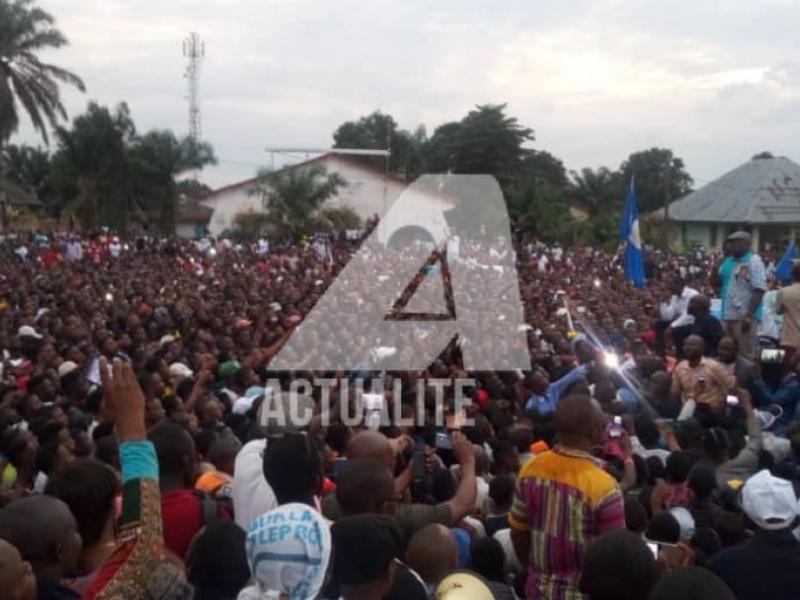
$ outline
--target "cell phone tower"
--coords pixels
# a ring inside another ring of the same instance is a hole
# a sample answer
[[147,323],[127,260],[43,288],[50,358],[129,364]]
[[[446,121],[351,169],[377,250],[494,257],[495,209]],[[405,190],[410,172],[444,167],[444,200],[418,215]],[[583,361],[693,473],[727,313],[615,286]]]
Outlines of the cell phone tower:
[[198,86],[201,63],[205,55],[205,46],[199,35],[195,32],[190,32],[189,36],[183,43],[183,55],[188,58],[188,62],[184,76],[188,81],[189,91],[188,95],[189,107],[189,134],[194,140],[199,142],[201,138],[201,118],[199,92]]

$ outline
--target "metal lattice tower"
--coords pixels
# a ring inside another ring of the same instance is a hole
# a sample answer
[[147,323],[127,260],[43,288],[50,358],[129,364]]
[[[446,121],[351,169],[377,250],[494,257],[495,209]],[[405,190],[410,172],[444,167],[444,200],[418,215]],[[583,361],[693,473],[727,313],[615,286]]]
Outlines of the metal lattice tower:
[[199,90],[198,90],[200,66],[205,54],[205,46],[199,35],[194,32],[190,32],[189,36],[183,43],[183,55],[189,59],[184,76],[188,81],[189,91],[188,95],[189,107],[189,134],[195,141],[199,141],[201,137],[201,117],[199,101]]

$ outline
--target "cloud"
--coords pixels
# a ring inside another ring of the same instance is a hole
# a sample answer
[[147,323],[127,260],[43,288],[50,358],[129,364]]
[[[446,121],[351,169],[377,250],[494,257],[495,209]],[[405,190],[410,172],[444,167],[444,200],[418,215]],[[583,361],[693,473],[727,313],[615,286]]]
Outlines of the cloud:
[[[126,99],[140,129],[169,127],[181,133],[187,129],[188,113],[181,42],[190,30],[198,31],[206,42],[207,55],[200,72],[204,137],[213,144],[222,162],[202,175],[216,186],[247,176],[271,159],[263,150],[268,145],[327,145],[336,126],[378,108],[390,112],[408,130],[424,123],[430,133],[442,122],[459,119],[477,103],[508,102],[510,112],[537,132],[537,145],[563,158],[569,168],[618,164],[632,151],[656,145],[672,147],[699,181],[713,178],[760,150],[769,149],[800,160],[800,123],[797,116],[800,63],[793,60],[800,3],[776,0],[747,5],[731,0],[677,0],[667,3],[642,0],[579,0],[557,3],[517,0],[499,4],[475,0],[427,2],[272,0],[81,0],[39,0],[55,17],[72,44],[45,57],[82,75],[89,89],[86,96],[67,89],[64,99],[72,115],[82,112],[89,97],[110,105]],[[29,125],[24,126],[18,139],[36,141]]]

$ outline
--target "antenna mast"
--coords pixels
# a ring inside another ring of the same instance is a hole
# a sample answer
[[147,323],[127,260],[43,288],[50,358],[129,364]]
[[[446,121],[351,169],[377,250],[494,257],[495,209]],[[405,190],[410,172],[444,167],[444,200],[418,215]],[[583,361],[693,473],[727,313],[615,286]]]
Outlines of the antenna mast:
[[188,81],[189,92],[188,96],[189,106],[189,135],[194,141],[199,142],[201,137],[201,118],[199,100],[199,90],[198,90],[200,66],[205,54],[205,46],[199,35],[195,32],[190,32],[189,37],[183,41],[183,55],[189,59],[184,76]]

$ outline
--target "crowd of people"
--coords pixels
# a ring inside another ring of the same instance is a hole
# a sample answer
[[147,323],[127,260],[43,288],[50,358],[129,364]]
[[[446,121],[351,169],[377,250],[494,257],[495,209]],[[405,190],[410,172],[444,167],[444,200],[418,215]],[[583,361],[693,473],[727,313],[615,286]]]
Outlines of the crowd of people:
[[[464,366],[465,346],[454,339],[428,368],[414,371],[339,370],[318,368],[322,357],[381,343],[358,332],[364,298],[347,295],[345,316],[317,321],[292,370],[275,368],[275,359],[358,249],[358,236],[292,243],[127,239],[103,234],[6,236],[0,248],[0,596],[12,599],[214,599],[477,600],[492,599],[599,600],[796,598],[800,576],[800,265],[786,286],[775,279],[775,257],[760,256],[745,231],[730,235],[723,255],[648,253],[646,288],[632,288],[616,255],[595,249],[546,246],[517,231],[513,246],[524,325],[510,332],[502,323],[517,298],[487,269],[480,289],[467,290],[467,301],[499,303],[502,313],[495,323],[475,315],[469,342],[507,353],[526,345],[530,370],[471,370]],[[417,283],[436,273],[446,282],[459,269],[479,268],[497,250],[461,241],[457,253],[420,271]],[[382,412],[382,419],[350,423],[322,399],[328,393],[339,408]],[[423,327],[396,353],[411,361],[427,334]],[[434,388],[442,380],[472,380],[470,388]],[[329,384],[297,391],[294,383],[322,378]],[[368,395],[350,384],[357,380],[380,382]],[[392,418],[413,415],[413,424]]]

